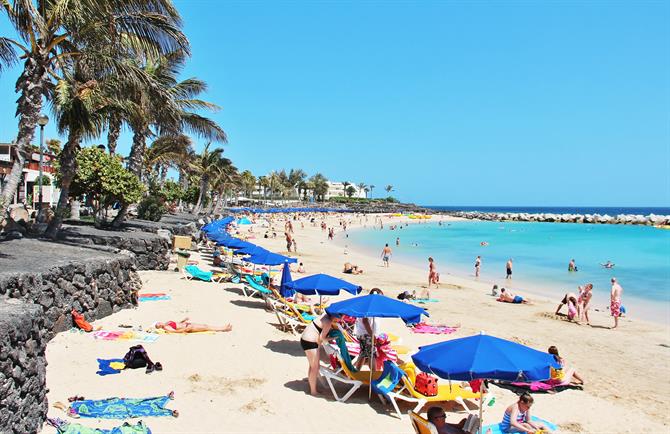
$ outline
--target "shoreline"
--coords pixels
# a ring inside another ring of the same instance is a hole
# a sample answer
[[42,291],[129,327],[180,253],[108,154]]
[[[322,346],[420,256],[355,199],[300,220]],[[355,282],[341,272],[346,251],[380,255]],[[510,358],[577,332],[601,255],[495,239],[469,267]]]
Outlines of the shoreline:
[[[540,300],[544,302],[558,304],[558,300],[567,292],[562,285],[549,283],[539,278],[516,278],[510,282],[503,278],[496,280],[489,277],[476,280],[473,272],[464,267],[455,266],[445,267],[439,263],[440,277],[452,276],[476,286],[487,287],[489,292],[491,287],[496,284],[500,287],[506,287],[523,295],[528,295],[533,302]],[[670,318],[670,311],[667,305],[659,306],[665,300],[650,300],[635,295],[625,294],[626,307],[635,314],[626,314],[628,318],[656,325],[667,325]],[[355,250],[372,258],[376,257],[372,247],[354,241],[347,244],[347,239],[342,237],[340,232],[334,239],[343,249],[346,244],[349,250]],[[411,266],[427,275],[426,267],[417,258],[405,253],[398,257],[407,265]],[[593,304],[591,311],[603,313],[609,317],[607,293],[597,298],[599,305]],[[427,220],[428,224],[435,223],[437,217],[447,217],[450,219],[444,221],[465,221],[462,217],[455,218],[441,214],[432,215],[433,220]],[[377,230],[369,226],[365,227],[357,226],[352,228],[352,232]],[[411,225],[424,224],[416,220],[409,219],[402,221]],[[387,216],[392,224],[399,218]],[[417,282],[418,287],[425,286],[425,282],[421,283]],[[575,287],[571,292],[577,292]]]

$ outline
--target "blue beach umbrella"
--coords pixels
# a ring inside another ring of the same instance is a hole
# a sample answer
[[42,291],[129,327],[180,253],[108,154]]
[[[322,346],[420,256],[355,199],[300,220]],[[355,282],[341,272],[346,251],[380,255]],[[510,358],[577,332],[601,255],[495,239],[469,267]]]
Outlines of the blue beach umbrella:
[[406,303],[378,294],[371,294],[352,298],[331,304],[325,311],[332,315],[346,315],[358,318],[369,317],[379,317],[400,318],[406,323],[413,324],[421,321],[421,315],[429,316],[427,311],[419,307]]
[[358,294],[362,289],[360,286],[352,284],[344,280],[325,274],[316,274],[311,276],[305,277],[294,281],[289,285],[292,290],[307,295],[338,295],[341,289],[354,295]]
[[287,285],[293,282],[291,275],[289,266],[288,262],[285,262],[283,267],[280,288],[280,293],[282,297],[287,298],[292,297],[296,292]]
[[[358,318],[373,318],[379,317],[394,318],[400,318],[406,323],[412,324],[420,322],[422,315],[429,316],[428,312],[422,308],[406,303],[378,294],[371,294],[363,296],[350,298],[346,300],[331,304],[326,310],[327,313],[333,315],[346,315]],[[372,382],[372,378],[374,370],[374,350],[372,354],[370,378],[370,385]],[[371,397],[371,385],[369,391],[369,400]],[[375,336],[372,336],[372,342],[375,343]],[[372,328],[374,331],[374,324]]]
[[[477,335],[456,339],[421,347],[418,352],[412,356],[413,363],[423,371],[432,373],[438,376],[449,380],[466,381],[477,379],[495,379],[507,381],[542,381],[550,378],[550,367],[560,368],[552,355],[531,348],[517,343],[481,333]],[[483,426],[482,402],[480,398],[480,420]]]
[[297,262],[297,258],[292,258],[271,252],[267,250],[263,252],[258,252],[253,254],[249,257],[244,260],[255,264],[272,266],[273,265],[278,265],[286,263],[293,263]]
[[418,352],[412,356],[415,365],[425,372],[430,372],[442,378],[459,381],[470,381],[476,379],[494,379],[508,381],[522,381],[526,382],[546,380],[550,378],[550,367],[558,367],[553,356],[547,353],[510,341],[481,333],[481,334],[420,347]]
[[269,252],[269,251],[260,246],[256,245],[255,244],[246,242],[247,245],[242,246],[238,248],[239,247],[233,247],[236,248],[236,254],[244,254],[251,255],[260,254],[265,252]]

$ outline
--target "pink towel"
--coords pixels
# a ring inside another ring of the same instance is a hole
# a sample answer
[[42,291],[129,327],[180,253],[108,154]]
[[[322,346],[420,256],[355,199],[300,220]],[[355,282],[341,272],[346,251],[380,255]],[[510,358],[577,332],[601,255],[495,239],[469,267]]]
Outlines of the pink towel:
[[458,327],[454,327],[443,325],[433,325],[425,323],[420,323],[415,325],[412,329],[414,333],[431,334],[449,334],[453,333],[457,331]]

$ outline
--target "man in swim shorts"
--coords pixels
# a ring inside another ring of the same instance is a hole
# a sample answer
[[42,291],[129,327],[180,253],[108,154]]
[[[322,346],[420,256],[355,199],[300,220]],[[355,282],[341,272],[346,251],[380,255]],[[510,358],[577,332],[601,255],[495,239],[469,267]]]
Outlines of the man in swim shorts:
[[617,279],[613,277],[611,280],[611,291],[610,310],[611,314],[614,318],[614,325],[612,329],[616,328],[618,325],[618,320],[621,315],[621,296],[624,289],[618,284]]
[[383,262],[383,263],[385,267],[389,267],[389,261],[392,254],[392,251],[387,242],[384,248],[381,255]]
[[508,291],[504,288],[501,288],[501,293],[497,301],[516,304],[526,304],[530,302],[530,301],[520,296],[514,294]]
[[506,266],[506,279],[511,279],[512,277],[512,269],[513,263],[512,265],[512,260],[511,258],[507,261]]

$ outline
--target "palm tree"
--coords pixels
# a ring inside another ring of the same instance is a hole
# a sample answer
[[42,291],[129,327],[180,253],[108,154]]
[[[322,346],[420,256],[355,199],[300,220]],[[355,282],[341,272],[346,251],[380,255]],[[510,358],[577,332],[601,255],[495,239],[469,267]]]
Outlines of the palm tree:
[[298,199],[300,196],[300,188],[304,181],[307,175],[302,169],[291,169],[288,176],[288,183],[291,190],[291,196],[297,190]]
[[211,141],[205,147],[194,163],[194,173],[200,177],[200,191],[197,203],[193,211],[194,215],[200,212],[204,205],[206,196],[209,188],[210,180],[217,175],[219,169],[222,164],[223,158],[222,156],[223,150],[222,148],[216,148],[210,151]]
[[342,181],[343,186],[343,190],[345,197],[347,194],[347,190],[351,183],[344,181],[343,183]]
[[317,173],[310,178],[310,182],[313,186],[312,190],[314,195],[318,200],[323,201],[326,194],[327,194],[329,186],[328,187],[328,182],[327,178],[320,173]]
[[178,169],[184,165],[184,162],[188,160],[192,153],[192,144],[191,140],[188,136],[181,134],[176,135],[164,135],[157,138],[147,150],[145,157],[145,168],[147,172],[155,171],[159,177],[161,186],[163,186],[167,175],[168,168],[174,168]]
[[370,194],[370,198],[372,199],[372,191],[374,190],[375,186],[376,185],[370,184],[368,187]]
[[365,193],[365,198],[367,198],[367,188],[366,184],[361,182],[357,184],[359,195],[361,191]]
[[153,0],[149,2],[138,0],[79,0],[74,2],[67,0],[43,0],[36,3],[31,0],[2,0],[2,8],[19,37],[15,39],[0,36],[0,73],[3,67],[24,59],[24,68],[16,83],[16,88],[20,95],[17,106],[18,130],[16,141],[17,153],[8,181],[3,187],[0,199],[0,210],[4,208],[15,194],[24,164],[24,152],[33,140],[36,124],[43,106],[43,97],[52,85],[52,77],[71,65],[74,58],[95,55],[100,63],[105,63],[123,77],[123,69],[118,67],[115,56],[110,56],[108,47],[124,46],[134,57],[157,56],[177,49],[188,50],[188,41],[180,30],[181,22],[179,15],[170,0]]
[[241,185],[246,197],[251,198],[256,187],[257,183],[257,178],[248,170],[246,170],[240,174],[241,181]]
[[387,193],[391,193],[393,190],[393,186],[391,185],[386,185],[385,190]]
[[217,192],[217,201],[213,208],[215,213],[219,212],[222,206],[227,206],[227,193],[231,191],[235,186],[239,184],[240,177],[236,167],[232,165],[232,161],[226,158],[222,158],[216,170],[216,173],[212,183],[212,190]]

